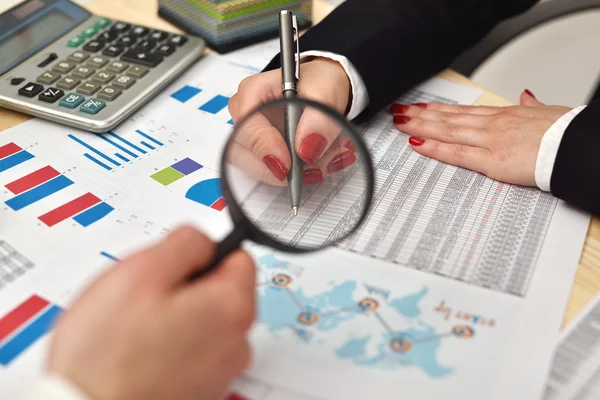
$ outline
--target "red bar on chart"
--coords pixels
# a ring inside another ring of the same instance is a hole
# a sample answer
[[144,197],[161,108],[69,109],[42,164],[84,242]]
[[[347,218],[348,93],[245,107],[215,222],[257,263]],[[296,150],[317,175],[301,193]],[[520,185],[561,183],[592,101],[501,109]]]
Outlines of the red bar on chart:
[[4,186],[14,194],[19,194],[26,191],[47,181],[59,175],[60,173],[50,166],[46,166],[17,180]]
[[75,215],[102,201],[92,193],[87,193],[39,217],[40,220],[50,227]]
[[236,393],[230,393],[226,399],[227,400],[248,400],[248,399]]
[[213,203],[210,207],[211,208],[216,210],[221,211],[226,207],[226,202],[223,198],[219,198],[218,200]]
[[0,159],[9,156],[18,152],[22,150],[23,149],[14,143],[10,143],[8,144],[0,147]]
[[27,321],[34,316],[48,305],[48,301],[36,295],[32,295],[30,298],[4,316],[0,321],[0,342],[16,330]]

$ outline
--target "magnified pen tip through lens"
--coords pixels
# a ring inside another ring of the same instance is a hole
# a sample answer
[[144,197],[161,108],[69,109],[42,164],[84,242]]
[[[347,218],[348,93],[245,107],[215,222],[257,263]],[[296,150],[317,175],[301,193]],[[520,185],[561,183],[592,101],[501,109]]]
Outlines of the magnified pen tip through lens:
[[297,206],[293,206],[292,209],[295,217],[296,216],[298,215],[298,208]]

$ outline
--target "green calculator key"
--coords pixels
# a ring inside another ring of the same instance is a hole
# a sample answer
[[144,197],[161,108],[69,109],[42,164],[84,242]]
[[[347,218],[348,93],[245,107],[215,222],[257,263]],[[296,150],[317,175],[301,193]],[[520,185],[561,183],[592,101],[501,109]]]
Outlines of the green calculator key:
[[90,38],[94,36],[98,32],[97,28],[93,27],[87,28],[89,29],[84,30],[81,36],[85,38]]
[[104,101],[92,98],[90,98],[80,107],[80,111],[91,114],[96,114],[106,106],[106,104]]
[[76,37],[71,39],[70,39],[67,44],[70,47],[74,48],[79,46],[84,43],[85,39],[83,37],[79,36]]
[[102,29],[110,25],[112,22],[110,19],[106,18],[102,18],[101,20],[96,23],[95,27],[99,29]]
[[74,93],[70,93],[63,97],[60,102],[60,106],[68,108],[73,109],[80,105],[80,104],[84,102],[85,98],[85,97],[79,94]]

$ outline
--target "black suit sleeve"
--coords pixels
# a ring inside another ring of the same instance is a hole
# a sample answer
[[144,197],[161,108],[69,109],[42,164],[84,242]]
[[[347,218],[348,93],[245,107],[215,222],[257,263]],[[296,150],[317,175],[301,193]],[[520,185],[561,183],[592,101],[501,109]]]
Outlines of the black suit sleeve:
[[[346,0],[318,24],[307,31],[300,39],[300,51],[317,50],[326,51],[345,56],[353,63],[364,82],[369,96],[369,106],[357,117],[358,121],[369,118],[389,104],[407,90],[447,68],[460,53],[474,44],[500,21],[520,13],[534,5],[539,0]],[[264,70],[280,68],[280,58],[277,54]]]
[[550,183],[551,192],[555,196],[566,201],[583,210],[600,215],[600,98],[591,103],[573,119],[564,133],[556,156]]

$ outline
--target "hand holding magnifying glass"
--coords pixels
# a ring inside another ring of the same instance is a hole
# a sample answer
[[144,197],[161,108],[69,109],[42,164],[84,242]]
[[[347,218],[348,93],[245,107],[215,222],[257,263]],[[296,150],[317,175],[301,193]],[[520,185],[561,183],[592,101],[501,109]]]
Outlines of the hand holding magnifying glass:
[[[372,199],[374,182],[372,162],[366,146],[357,130],[339,113],[317,102],[298,98],[290,98],[273,101],[260,106],[236,124],[225,146],[220,166],[222,191],[234,224],[234,230],[217,246],[217,253],[211,265],[197,276],[203,275],[216,267],[222,259],[239,247],[245,238],[283,252],[299,253],[314,251],[334,244],[349,237],[363,222]],[[290,199],[288,182],[272,179],[272,173],[263,162],[256,157],[248,138],[263,134],[275,135],[284,142],[286,119],[291,109],[299,117],[298,130],[305,120],[315,117],[327,122],[340,133],[328,149],[326,159],[332,159],[351,150],[357,159],[353,164],[338,172],[326,173],[323,180],[313,184],[304,181],[300,189],[302,194],[297,216],[290,211]]]

